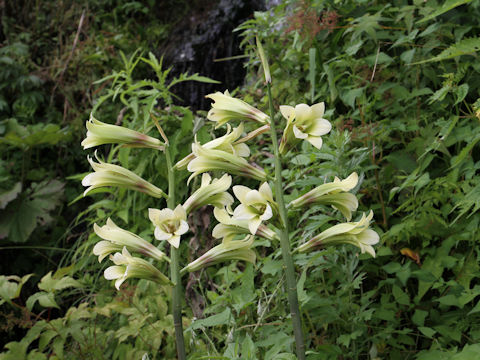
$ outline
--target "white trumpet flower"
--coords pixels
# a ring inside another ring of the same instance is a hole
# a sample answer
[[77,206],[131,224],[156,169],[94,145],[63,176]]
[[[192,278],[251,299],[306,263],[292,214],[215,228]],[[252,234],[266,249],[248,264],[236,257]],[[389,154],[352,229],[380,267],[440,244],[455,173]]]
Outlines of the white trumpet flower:
[[298,251],[302,252],[307,251],[317,246],[324,246],[342,244],[351,244],[360,248],[362,253],[368,252],[373,257],[375,257],[375,251],[372,245],[379,243],[379,236],[375,231],[368,228],[373,216],[373,211],[370,211],[368,216],[363,215],[361,219],[357,222],[349,222],[335,225],[312,238],[307,242],[297,248]]
[[85,150],[86,149],[105,144],[123,144],[126,146],[134,147],[151,148],[159,150],[164,150],[164,143],[157,139],[136,131],[120,126],[108,124],[102,122],[94,118],[91,114],[89,119],[86,123],[87,132],[86,137],[81,144]]
[[326,134],[331,131],[331,126],[330,122],[323,118],[325,107],[324,103],[322,102],[311,106],[304,104],[299,104],[294,107],[285,105],[280,106],[280,110],[283,116],[288,120],[280,143],[280,153],[284,153],[301,140],[306,140],[319,150],[322,145],[322,140],[321,136]]
[[181,236],[188,231],[189,227],[186,221],[186,212],[182,205],[178,205],[174,210],[167,208],[161,210],[157,209],[149,208],[149,218],[155,226],[154,236],[158,240],[166,240],[177,249],[179,246]]
[[91,190],[102,187],[114,186],[126,188],[143,192],[151,196],[158,198],[167,197],[165,193],[160,189],[142,178],[131,171],[120,166],[103,162],[97,158],[98,162],[97,164],[92,158],[87,157],[88,160],[95,172],[89,174],[84,177],[82,181],[82,186],[88,186],[84,193],[84,196],[88,194]]
[[260,186],[259,190],[252,190],[245,186],[239,185],[232,187],[235,195],[241,203],[234,211],[233,216],[234,220],[248,220],[250,224],[248,224],[250,232],[254,235],[262,222],[272,218],[274,212],[278,214],[276,203],[274,202],[272,192],[267,182],[265,182]]
[[117,252],[109,258],[116,264],[107,268],[104,272],[104,277],[108,280],[115,280],[115,287],[119,290],[122,283],[129,278],[138,278],[150,280],[162,284],[171,284],[170,280],[154,266],[147,261],[140,258],[131,256],[125,246],[121,253]]
[[242,100],[232,97],[227,90],[223,93],[219,92],[205,96],[213,100],[212,107],[207,116],[208,119],[217,123],[216,128],[232,120],[249,121],[253,121],[263,125],[270,122],[269,116],[252,106]]
[[165,254],[153,245],[134,233],[130,232],[119,227],[108,217],[106,224],[107,225],[101,226],[94,224],[94,230],[97,235],[107,241],[101,241],[96,244],[93,249],[93,253],[99,257],[99,263],[108,255],[114,252],[121,251],[125,247],[130,251],[139,253],[150,257],[160,261],[165,260],[170,261]]

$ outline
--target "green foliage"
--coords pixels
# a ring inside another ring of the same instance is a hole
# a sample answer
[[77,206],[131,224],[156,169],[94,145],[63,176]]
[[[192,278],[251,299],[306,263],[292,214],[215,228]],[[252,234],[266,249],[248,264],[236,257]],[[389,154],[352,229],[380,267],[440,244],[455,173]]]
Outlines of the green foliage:
[[[298,94],[303,94],[304,102],[326,101],[326,108],[336,108],[328,117],[340,132],[326,138],[322,151],[310,150],[310,154],[287,159],[288,163],[308,165],[304,173],[295,168],[284,174],[290,181],[287,188],[293,198],[337,173],[344,176],[354,170],[365,173],[359,202],[361,207],[374,209],[384,246],[378,252],[378,260],[347,265],[352,269],[339,269],[341,262],[329,254],[318,254],[319,269],[311,267],[306,271],[303,298],[309,300],[302,304],[305,318],[311,318],[305,333],[313,334],[307,347],[324,356],[354,358],[382,358],[401,359],[429,354],[444,354],[448,358],[477,343],[478,251],[480,213],[478,205],[478,139],[480,128],[475,106],[480,70],[475,61],[478,31],[475,18],[480,8],[473,2],[448,2],[441,8],[435,1],[391,4],[386,2],[359,6],[354,2],[330,3],[311,1],[283,3],[270,12],[260,13],[239,28],[245,37],[246,52],[250,54],[253,35],[263,38],[266,54],[278,60],[271,64],[274,98],[280,99],[278,104],[299,104]],[[310,237],[325,225],[329,217],[315,215],[316,208],[297,215],[299,224],[306,223],[305,230],[292,234],[301,239]],[[256,57],[251,55],[248,82],[259,84],[262,80],[255,67]],[[348,136],[353,142],[342,145],[342,136]],[[312,65],[312,48],[317,56]],[[427,21],[435,18],[435,22],[425,26]],[[418,13],[425,21],[416,21]],[[348,299],[342,307],[342,295]],[[438,55],[437,47],[445,50]],[[257,100],[264,104],[265,96]]]
[[[305,326],[309,359],[474,359],[480,350],[479,255],[480,198],[479,105],[480,68],[477,63],[479,3],[464,1],[310,1],[306,2],[286,1],[266,12],[259,12],[241,27],[246,52],[252,56],[253,38],[259,34],[270,62],[276,105],[326,101],[334,130],[320,152],[304,143],[305,154],[286,157],[291,169],[284,172],[287,201],[337,175],[344,177],[354,170],[360,174],[359,209],[373,208],[382,243],[375,260],[367,260],[347,246],[337,253],[327,250],[294,257],[300,271],[298,289]],[[167,25],[143,26],[151,11],[150,3],[122,2],[92,19],[94,30],[104,21],[106,30],[84,41],[90,52],[82,58],[76,51],[61,88],[72,108],[66,123],[62,121],[63,106],[49,106],[50,93],[43,93],[44,79],[33,71],[31,34],[18,35],[0,50],[0,148],[5,154],[0,165],[0,215],[25,204],[28,212],[17,212],[15,229],[19,240],[31,229],[43,225],[45,214],[52,216],[60,198],[34,195],[55,178],[56,155],[79,131],[89,112],[75,101],[80,91],[97,98],[96,115],[148,133],[154,131],[149,113],[153,110],[164,119],[165,131],[177,131],[173,137],[177,160],[191,150],[187,147],[194,132],[203,143],[216,135],[189,109],[172,106],[167,69],[150,57],[124,56],[123,66],[119,56],[106,57],[111,45],[129,55],[139,46],[134,40],[136,35],[155,44],[167,33]],[[126,288],[116,297],[107,282],[100,280],[102,270],[90,254],[97,237],[91,235],[86,242],[77,241],[74,253],[63,259],[84,273],[84,287],[73,290],[75,304],[68,292],[55,294],[55,317],[28,323],[25,337],[8,344],[0,359],[99,358],[174,358],[173,323],[168,313],[170,294],[143,281],[135,288]],[[291,359],[292,340],[286,319],[285,283],[278,249],[268,250],[268,243],[257,241],[257,267],[219,266],[189,277],[185,314],[186,333],[192,359],[205,358],[246,359]],[[149,227],[144,215],[148,207],[155,205],[145,196],[115,189],[115,199],[108,197],[91,203],[79,222],[82,230],[111,216],[139,232]],[[143,150],[112,147],[106,156],[160,185],[167,183],[163,157],[153,158]],[[322,230],[337,214],[318,215],[318,207],[293,214],[291,221],[300,225],[290,233],[295,243]],[[266,109],[266,95],[258,90],[262,82],[256,54],[246,64],[249,72],[243,92],[245,100]],[[27,278],[1,276],[2,317],[10,303],[22,304],[17,297]],[[203,213],[191,220],[199,226],[190,244],[192,254],[207,249],[210,218]],[[93,71],[77,79],[81,63]],[[89,87],[92,80],[104,77],[97,91]],[[70,40],[76,29],[80,11],[74,7],[75,20]],[[270,152],[260,138],[256,146],[261,151]],[[76,197],[81,191],[69,189],[68,201]],[[20,327],[18,322],[7,320],[9,330]],[[156,67],[154,80],[142,80]],[[101,4],[91,1],[92,10],[101,9]],[[47,21],[45,15],[38,16],[39,26]],[[58,61],[69,57],[69,46]],[[29,313],[25,306],[16,316]],[[69,174],[81,171],[77,165]],[[38,39],[46,43],[52,36]],[[188,191],[181,187],[179,197]]]

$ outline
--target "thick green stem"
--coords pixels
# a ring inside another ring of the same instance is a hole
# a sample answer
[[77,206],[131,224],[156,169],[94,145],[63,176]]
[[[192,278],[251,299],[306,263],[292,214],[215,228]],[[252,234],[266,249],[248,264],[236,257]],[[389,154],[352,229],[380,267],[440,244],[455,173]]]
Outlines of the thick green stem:
[[288,298],[295,339],[297,359],[301,360],[305,360],[305,348],[302,324],[299,308],[294,265],[290,249],[290,245],[287,214],[283,197],[282,172],[281,160],[278,147],[277,137],[274,120],[274,110],[271,92],[271,85],[267,81],[267,88],[269,100],[271,125],[270,123],[271,136],[274,153],[275,175],[275,199],[279,207],[279,211],[283,227],[280,234],[280,241],[286,277],[287,285]]
[[[175,334],[178,360],[185,360],[186,356],[183,332],[182,315],[182,288],[180,272],[179,257],[179,250],[171,245],[171,251],[170,255],[171,261],[171,281],[173,282],[174,286],[172,294],[172,301],[173,305],[172,308],[174,323]],[[168,170],[168,195],[167,206],[171,209],[175,209],[175,176],[170,152],[168,143],[165,147],[165,153]]]

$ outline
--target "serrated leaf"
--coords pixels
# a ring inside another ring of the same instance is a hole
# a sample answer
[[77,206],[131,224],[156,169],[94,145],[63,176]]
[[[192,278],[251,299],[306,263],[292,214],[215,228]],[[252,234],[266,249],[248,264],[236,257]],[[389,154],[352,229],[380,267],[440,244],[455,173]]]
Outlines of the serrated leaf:
[[464,100],[468,93],[469,89],[469,85],[465,83],[455,88],[454,91],[453,91],[456,96],[456,101],[454,105],[458,104],[459,103]]
[[475,53],[480,50],[480,38],[468,38],[464,39],[444,50],[438,55],[430,59],[425,60],[416,62],[409,65],[414,65],[426,63],[431,62],[436,62],[450,59],[458,56],[465,55],[471,55]]
[[429,20],[430,20],[447,12],[454,8],[464,4],[470,3],[473,0],[446,0],[441,7],[429,15],[418,21],[417,24],[420,24]]
[[38,288],[47,292],[52,292],[65,289],[71,287],[77,288],[82,286],[78,281],[68,276],[63,277],[59,279],[52,277],[52,272],[51,271],[43,277],[38,285]]

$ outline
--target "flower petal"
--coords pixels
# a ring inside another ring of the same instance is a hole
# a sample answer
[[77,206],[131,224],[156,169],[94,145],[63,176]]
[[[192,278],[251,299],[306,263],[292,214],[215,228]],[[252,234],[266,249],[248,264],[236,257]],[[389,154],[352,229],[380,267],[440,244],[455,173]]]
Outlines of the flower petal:
[[117,279],[123,277],[123,276],[125,272],[125,267],[123,266],[119,266],[113,265],[115,266],[111,266],[106,269],[105,268],[104,275],[105,279],[110,280]]
[[290,116],[294,113],[294,107],[286,105],[281,105],[280,107],[280,111],[284,118],[288,120],[289,120]]
[[259,217],[257,217],[252,219],[251,219],[248,224],[249,228],[251,234],[254,235],[256,234],[257,230],[260,225],[262,221]]
[[244,203],[247,195],[247,194],[252,190],[247,187],[242,185],[237,185],[232,187],[233,191],[238,200],[242,203]]
[[321,137],[309,136],[307,137],[307,141],[311,143],[312,145],[318,149],[320,149],[322,147],[323,141]]
[[173,236],[169,239],[166,240],[174,247],[178,249],[180,241],[180,237],[181,236],[175,235]]
[[322,118],[324,114],[325,109],[325,105],[324,102],[320,102],[322,103],[318,103],[311,106],[312,114],[315,118]]
[[188,223],[184,220],[181,220],[180,222],[180,226],[178,228],[175,232],[175,235],[182,235],[188,231],[189,229]]
[[158,227],[155,227],[154,235],[157,240],[168,240],[172,235],[172,234],[164,232],[163,230]]
[[307,139],[309,135],[303,132],[295,125],[293,127],[293,132],[295,137],[299,139]]
[[322,119],[316,119],[312,125],[308,127],[308,134],[310,135],[317,136],[321,136],[326,134],[330,132],[332,127],[330,122],[328,120]]

